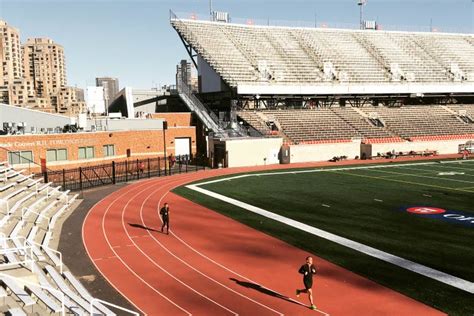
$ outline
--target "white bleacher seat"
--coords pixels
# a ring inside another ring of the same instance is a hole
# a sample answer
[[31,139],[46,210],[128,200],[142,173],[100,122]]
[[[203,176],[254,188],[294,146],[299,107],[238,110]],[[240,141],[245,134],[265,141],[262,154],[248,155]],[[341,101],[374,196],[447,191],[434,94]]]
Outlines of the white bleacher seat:
[[29,174],[31,175],[23,176],[15,182],[17,182],[19,184],[31,179],[34,175],[35,174]]
[[[80,282],[74,277],[70,271],[65,271],[64,270],[63,275],[72,285],[80,295],[90,303],[93,298]],[[107,315],[115,315],[115,313],[114,313],[103,305],[98,302],[94,304],[98,309]]]
[[10,234],[10,237],[16,237],[24,226],[25,222],[22,220],[20,220],[20,222],[19,220]]
[[55,224],[58,219],[62,214],[68,207],[68,205],[64,205],[53,215],[49,224],[49,228],[50,230],[53,229]]
[[[71,290],[67,285],[64,279],[54,267],[48,265],[45,267],[51,278],[52,278],[59,288],[64,293],[75,302],[85,310],[89,310],[90,306],[85,299],[82,298]],[[95,309],[94,312],[100,312]]]
[[9,189],[10,188],[14,187],[16,185],[13,183],[9,183],[1,187],[0,188],[0,192],[2,192]]
[[13,197],[25,191],[28,188],[22,187],[10,193],[4,197],[3,196],[3,200],[7,201]]
[[44,184],[37,189],[37,191],[38,193],[42,191],[51,186],[52,183],[50,182],[45,184]]
[[27,184],[27,187],[30,188],[35,185],[41,183],[42,179],[35,179],[37,180],[33,180]]
[[16,281],[9,277],[0,276],[0,280],[17,298],[21,300],[25,307],[26,306],[30,306],[35,304],[36,302],[31,298]]
[[46,305],[46,307],[54,313],[60,312],[62,309],[61,305],[57,305],[59,304],[49,296],[47,294],[41,287],[39,287],[32,285],[25,285],[25,289],[27,293],[33,294],[35,297]]
[[7,291],[2,287],[0,285],[0,299],[2,299],[5,304],[5,300],[8,295]]
[[15,307],[17,308],[11,308],[8,310],[8,314],[5,315],[14,316],[27,316],[27,315],[21,308]]
[[15,213],[18,208],[25,202],[37,194],[34,192],[32,192],[27,195],[23,197],[14,204],[10,209],[10,213]]
[[52,238],[52,231],[47,231],[45,235],[44,236],[42,243],[42,246],[45,247],[49,247],[49,244]]
[[46,254],[51,261],[56,265],[54,266],[61,266],[62,263],[60,259],[50,248],[46,247],[42,247],[42,249]]
[[27,240],[30,241],[34,241],[36,237],[37,231],[38,233],[39,227],[35,225],[34,225],[29,232],[27,236]]

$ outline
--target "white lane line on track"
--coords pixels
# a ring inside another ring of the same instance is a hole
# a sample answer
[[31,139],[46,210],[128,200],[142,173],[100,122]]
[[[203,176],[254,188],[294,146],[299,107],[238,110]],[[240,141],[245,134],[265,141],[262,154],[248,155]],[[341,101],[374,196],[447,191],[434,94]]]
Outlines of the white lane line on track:
[[[128,270],[143,283],[170,303],[188,315],[191,316],[192,314],[174,302],[169,298],[162,293],[151,285],[141,277],[127,264],[125,262],[116,252],[112,247],[105,231],[105,218],[112,205],[116,203],[116,201],[123,197],[126,194],[123,194],[114,199],[108,206],[102,217],[102,232],[110,249],[112,250],[117,257]],[[145,182],[132,188],[128,193],[134,189],[138,187],[145,186],[148,184],[146,180]],[[143,311],[136,306],[131,300],[128,300],[135,306],[144,314],[147,315]],[[110,281],[108,282],[113,284]]]
[[197,185],[187,185],[186,187],[193,190],[214,198],[234,205],[238,207],[295,228],[336,243],[359,252],[381,260],[390,263],[408,270],[468,292],[474,294],[474,283],[431,268],[417,263],[388,253],[352,240],[336,235],[328,232],[294,220],[249,204],[200,187]]
[[[191,250],[207,260],[239,277],[247,281],[258,285],[262,287],[263,289],[278,293],[278,292],[261,285],[255,281],[244,276],[234,271],[219,263],[200,252],[196,249],[187,243],[177,235],[171,230],[170,231],[171,235],[178,239],[182,243]],[[167,191],[161,198],[157,206],[157,216],[161,219],[159,215],[159,211],[161,202],[166,195],[173,189],[184,184],[181,181],[181,183],[167,190]],[[306,306],[300,302],[289,297],[288,298],[289,300],[299,305]],[[316,311],[326,316],[330,316],[331,315],[319,309],[316,310]],[[141,223],[146,226],[144,222]]]
[[[223,309],[234,315],[239,315],[235,312],[215,301],[209,297],[198,291],[169,272],[155,261],[145,252],[139,247],[131,237],[128,232],[126,228],[124,218],[126,209],[132,200],[139,195],[143,194],[143,192],[149,189],[148,185],[147,188],[138,192],[128,200],[126,204],[122,206],[121,218],[122,220],[122,225],[125,232],[130,241],[134,244],[136,249],[140,251],[150,262],[179,283],[198,295],[204,298]],[[157,191],[162,187],[160,185],[156,190],[152,191],[152,194]]]
[[[230,291],[235,294],[244,298],[254,303],[275,313],[279,315],[284,315],[284,314],[273,309],[268,306],[253,299],[239,292],[232,289],[213,278],[198,270],[176,255],[165,246],[149,232],[148,232],[153,239],[167,252],[181,262],[199,274],[219,285]],[[142,221],[142,225],[146,226],[143,216],[143,207],[146,202],[156,191],[154,191],[144,200],[141,206],[140,211],[140,216]],[[170,189],[167,189],[164,195],[160,199],[158,203],[158,209],[164,196],[166,196]],[[182,179],[171,182],[172,183],[179,182],[178,185],[173,186],[173,188],[182,185]],[[175,235],[172,230],[170,230],[171,236]],[[157,191],[163,188],[164,187],[160,187]],[[158,211],[158,218],[160,218],[159,215]]]
[[123,292],[104,274],[96,263],[96,261],[104,260],[102,259],[104,258],[94,259],[93,260],[88,248],[88,246],[85,241],[85,225],[89,216],[92,212],[92,210],[96,207],[102,202],[111,197],[114,196],[115,192],[103,198],[94,205],[88,212],[85,218],[84,219],[82,227],[82,236],[83,244],[86,250],[86,252],[88,256],[91,260],[95,267],[101,274],[101,276],[105,278],[108,283],[119,293],[132,305],[139,311],[143,314],[146,315],[146,313],[142,310]]

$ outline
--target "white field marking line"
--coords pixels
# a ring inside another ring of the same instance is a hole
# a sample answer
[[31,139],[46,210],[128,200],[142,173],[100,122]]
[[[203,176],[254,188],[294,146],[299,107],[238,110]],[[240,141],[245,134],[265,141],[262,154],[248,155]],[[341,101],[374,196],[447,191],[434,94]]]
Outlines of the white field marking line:
[[[254,303],[263,307],[279,315],[285,315],[273,309],[259,302],[258,302],[247,296],[230,288],[211,277],[204,273],[198,270],[176,255],[165,246],[148,231],[148,233],[151,237],[153,239],[167,252],[171,255],[194,271],[217,284],[234,293],[244,298],[249,300]],[[146,226],[143,216],[143,209],[145,204],[151,196],[156,194],[156,192],[163,188],[166,184],[160,187],[148,195],[141,205],[140,212],[141,221],[143,226]],[[181,179],[170,182],[173,183],[179,182],[178,186],[182,184],[182,179]],[[160,205],[163,198],[163,195],[158,202],[158,206]],[[169,192],[168,188],[165,193]],[[168,186],[171,183],[167,183]],[[176,187],[174,184],[172,187]],[[171,234],[173,234],[170,229]]]
[[[466,183],[470,184],[474,184],[474,182],[465,180],[454,179],[438,177],[434,176],[428,176],[413,174],[407,174],[399,172],[382,170],[371,170],[369,171],[376,172],[385,173],[389,174],[411,176],[409,177],[426,178],[440,180],[455,182]],[[411,170],[415,170],[417,169],[413,169]]]
[[[171,230],[170,231],[171,234],[182,243],[191,250],[207,260],[211,262],[225,270],[247,281],[258,285],[262,288],[273,292],[278,293],[278,292],[264,286],[255,281],[244,276],[230,269],[209,257],[199,251],[193,247],[184,240],[182,239]],[[182,185],[182,183],[173,187],[164,194],[161,198],[157,206],[157,216],[161,219],[159,212],[161,202],[170,191],[175,188]],[[289,297],[286,297],[291,301],[303,306],[307,306],[300,302]],[[315,311],[317,311],[327,316],[331,315],[319,309]]]
[[474,283],[422,265],[414,262],[385,252],[363,244],[325,231],[294,220],[268,211],[246,203],[217,193],[201,188],[196,185],[187,185],[186,187],[193,190],[249,211],[276,221],[328,240],[370,256],[395,265],[438,281],[468,292],[474,294]]
[[87,245],[84,241],[85,241],[85,234],[84,236],[85,228],[85,223],[86,223],[89,216],[92,212],[92,210],[96,207],[106,199],[114,195],[116,191],[111,194],[107,196],[104,197],[100,200],[92,207],[91,207],[83,221],[81,236],[82,235],[83,244],[86,250],[87,254],[93,263],[97,271],[101,272],[101,276],[105,278],[110,285],[119,293],[132,305],[143,314],[146,315],[146,313],[142,310],[124,293],[104,274],[96,263],[96,261],[104,260],[102,259],[104,258],[94,259],[93,259],[91,255]]
[[[212,180],[195,184],[200,186],[225,181],[243,178],[255,176],[268,176],[290,174],[310,173],[327,172],[336,171],[355,170],[374,169],[387,168],[391,168],[403,165],[407,166],[428,165],[437,164],[437,162],[424,162],[422,163],[407,163],[403,164],[401,163],[397,164],[371,165],[367,166],[351,167],[319,168],[313,168],[308,170],[288,171],[279,172],[253,173],[249,173],[236,176],[228,177],[224,177],[214,180]],[[444,163],[450,163],[449,161]]]
[[[120,195],[111,202],[108,206],[105,212],[102,217],[102,231],[109,247],[112,251],[127,269],[136,277],[143,283],[166,300],[176,307],[181,310],[188,315],[191,316],[192,314],[183,308],[178,305],[147,282],[141,277],[127,264],[124,261],[116,252],[112,247],[106,233],[105,228],[105,218],[112,205],[116,203],[116,201],[120,199],[124,195]],[[146,180],[143,184],[138,185],[129,190],[133,192],[133,189],[139,188],[148,184]],[[144,312],[140,310],[141,312],[145,314]]]
[[[414,174],[412,175],[416,176],[420,175],[421,176],[431,174],[432,176],[434,172],[437,176],[436,172],[437,173],[441,172],[441,170],[439,169],[435,169],[436,166],[433,166],[434,168],[430,170],[432,171],[430,173],[426,172]],[[419,170],[425,171],[429,171],[428,169],[424,169],[422,168],[418,169],[410,168],[405,168],[401,166],[398,168],[404,170],[408,170],[421,171]],[[474,177],[474,175],[472,175],[463,173],[461,174],[457,174],[455,175],[463,176],[467,176]],[[438,177],[439,179],[452,180],[454,180],[448,178]],[[451,167],[444,167],[441,169],[445,170]]]
[[[447,166],[439,164],[435,166],[433,166],[434,168],[438,167],[438,169],[431,169],[435,172],[439,172],[442,170],[446,171],[447,170],[461,170],[474,172],[474,169],[472,168],[466,168],[451,166]],[[463,176],[467,176],[474,177],[474,174],[469,174],[465,173],[461,175]],[[426,169],[419,169],[422,170],[428,170]]]
[[[150,262],[172,278],[193,292],[206,299],[212,303],[220,307],[225,310],[234,315],[238,315],[237,313],[229,309],[201,293],[172,274],[169,272],[156,262],[137,245],[128,232],[125,225],[125,219],[124,221],[125,212],[128,206],[133,199],[142,194],[150,188],[148,185],[145,189],[139,191],[134,195],[130,198],[128,200],[126,204],[122,206],[121,218],[122,222],[122,226],[124,229],[126,234],[129,239],[135,246]],[[153,192],[157,192],[160,188],[153,190]],[[153,185],[150,186],[153,188]]]

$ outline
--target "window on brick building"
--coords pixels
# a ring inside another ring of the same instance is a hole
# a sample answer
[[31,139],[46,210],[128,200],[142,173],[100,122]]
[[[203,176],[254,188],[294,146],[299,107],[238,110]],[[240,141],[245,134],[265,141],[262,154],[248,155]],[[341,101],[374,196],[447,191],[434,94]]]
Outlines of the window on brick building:
[[46,157],[48,162],[61,161],[66,161],[67,159],[67,149],[48,149],[47,151],[47,155]]
[[111,145],[104,145],[103,148],[103,156],[106,157],[115,156],[115,147],[112,143]]
[[33,162],[33,156],[32,151],[15,151],[13,152],[8,152],[8,160],[10,165],[21,164],[27,164]]
[[86,147],[79,147],[79,153],[78,158],[81,159],[91,159],[95,157],[94,151],[94,147],[93,146],[90,146]]

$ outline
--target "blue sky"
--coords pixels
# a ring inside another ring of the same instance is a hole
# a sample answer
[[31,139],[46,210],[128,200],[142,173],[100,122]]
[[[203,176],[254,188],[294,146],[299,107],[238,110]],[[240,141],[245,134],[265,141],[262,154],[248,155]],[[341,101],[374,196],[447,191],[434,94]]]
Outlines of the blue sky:
[[[200,18],[208,11],[209,0],[64,0],[0,0],[0,18],[20,29],[22,42],[31,37],[48,37],[65,47],[68,84],[83,87],[93,85],[95,76],[114,76],[119,78],[121,88],[125,85],[137,88],[148,88],[165,84],[174,83],[175,67],[179,60],[187,57],[185,50],[174,30],[169,26],[169,9],[178,12],[196,12]],[[365,10],[365,18],[376,20],[382,25],[407,25],[428,30],[432,19],[433,26],[441,30],[450,30],[455,29],[472,32],[474,28],[474,0],[369,0]],[[296,0],[212,0],[215,10],[230,12],[231,17],[250,18],[266,20],[315,21],[315,15],[317,23],[358,23],[359,13],[355,0],[314,0],[310,1]]]

